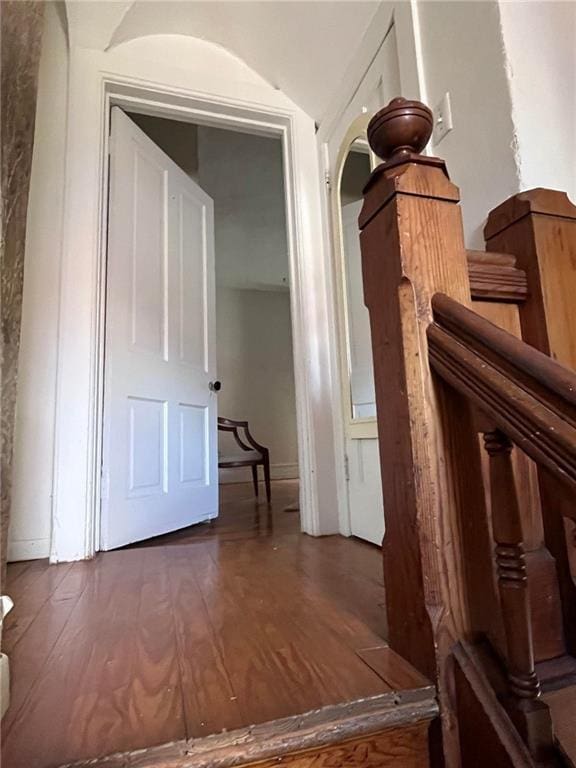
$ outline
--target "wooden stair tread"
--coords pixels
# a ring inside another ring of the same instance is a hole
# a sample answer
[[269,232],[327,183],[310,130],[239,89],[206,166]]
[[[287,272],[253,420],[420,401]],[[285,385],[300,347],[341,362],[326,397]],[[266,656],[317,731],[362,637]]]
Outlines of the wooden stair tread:
[[387,646],[379,646],[358,650],[357,654],[372,670],[378,674],[391,689],[397,691],[424,688],[433,685],[430,681],[413,667],[410,663]]
[[196,768],[210,768],[257,764],[262,768],[280,762],[299,767],[318,765],[315,758],[335,750],[346,752],[346,745],[350,745],[351,753],[346,764],[353,768],[366,765],[367,750],[374,749],[379,761],[368,763],[384,767],[398,765],[398,759],[402,757],[405,768],[426,768],[428,764],[428,750],[427,731],[429,722],[439,714],[434,686],[414,690],[388,693],[342,704],[328,706],[306,713],[196,739],[183,740],[130,753],[124,753],[68,764],[80,768],[158,768],[178,768],[192,765]]
[[542,686],[542,690],[546,692],[560,688],[566,688],[572,685],[576,685],[576,659],[568,653],[559,657],[540,662],[536,666],[536,671]]
[[562,751],[572,763],[576,765],[576,684],[543,694],[543,699],[550,709],[552,717],[556,739]]

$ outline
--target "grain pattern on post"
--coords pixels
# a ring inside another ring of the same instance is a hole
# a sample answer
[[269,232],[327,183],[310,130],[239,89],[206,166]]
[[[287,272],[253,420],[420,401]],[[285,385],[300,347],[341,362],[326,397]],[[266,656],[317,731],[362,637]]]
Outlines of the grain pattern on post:
[[[478,585],[491,583],[490,548],[481,478],[479,448],[467,404],[447,393],[442,382],[435,379],[429,367],[426,329],[432,321],[431,299],[440,290],[468,306],[470,302],[468,267],[463,240],[458,189],[451,183],[442,160],[419,155],[430,133],[429,111],[420,103],[398,99],[376,115],[369,127],[369,142],[385,162],[375,170],[367,186],[360,221],[365,301],[370,313],[386,528],[384,544],[384,565],[390,645],[427,676],[440,680],[440,694],[444,712],[444,742],[449,765],[457,751],[445,660],[454,641],[473,627],[485,629],[489,620],[482,596],[474,593]],[[464,566],[463,551],[472,547],[477,555]],[[465,507],[465,525],[458,513]]]

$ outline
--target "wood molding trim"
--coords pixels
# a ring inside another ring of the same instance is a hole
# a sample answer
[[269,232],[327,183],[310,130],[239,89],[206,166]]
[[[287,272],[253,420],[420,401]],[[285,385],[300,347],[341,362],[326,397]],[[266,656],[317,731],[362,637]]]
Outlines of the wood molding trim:
[[[429,764],[420,760],[409,744],[422,728],[427,752],[427,732],[430,721],[437,716],[439,711],[433,685],[416,690],[389,693],[344,704],[329,706],[306,713],[199,739],[184,740],[146,749],[73,763],[74,768],[221,768],[258,763],[261,767],[275,764],[280,761],[285,764],[298,754],[309,753],[309,761],[296,761],[297,767],[328,765],[314,758],[315,753],[337,747],[341,749],[347,742],[354,752],[357,742],[372,743],[377,751],[376,735],[400,729],[407,730],[406,745],[390,756],[396,761],[403,756],[409,759],[401,764],[407,768],[424,768]],[[348,758],[345,764],[351,766],[393,766],[394,762],[376,762],[361,762],[366,756],[366,748],[360,750],[364,757],[358,762]]]
[[516,258],[508,254],[471,250],[467,250],[467,255],[469,279],[472,299],[477,301],[483,300],[519,303],[525,301],[528,295],[528,288],[526,272],[516,267]]

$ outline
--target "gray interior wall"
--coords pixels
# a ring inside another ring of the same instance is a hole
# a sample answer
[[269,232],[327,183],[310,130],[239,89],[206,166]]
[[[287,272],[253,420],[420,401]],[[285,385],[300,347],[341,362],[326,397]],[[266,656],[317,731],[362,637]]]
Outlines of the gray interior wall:
[[[273,478],[293,478],[298,476],[298,457],[290,309],[290,297],[288,291],[264,291],[239,289],[219,286],[217,290],[217,351],[218,375],[222,383],[218,404],[219,414],[231,418],[248,420],[254,437],[269,448]],[[221,480],[232,481],[250,480],[250,469],[221,471]],[[219,447],[222,454],[238,453],[238,448],[228,434],[220,433]]]
[[196,178],[198,171],[198,127],[191,123],[175,121],[137,113],[129,113],[130,118],[186,173],[193,178]]
[[199,167],[198,181],[204,190],[214,199],[216,238],[216,274],[218,283],[232,287],[267,289],[289,284],[282,152],[281,141],[277,139],[199,126],[198,133]]

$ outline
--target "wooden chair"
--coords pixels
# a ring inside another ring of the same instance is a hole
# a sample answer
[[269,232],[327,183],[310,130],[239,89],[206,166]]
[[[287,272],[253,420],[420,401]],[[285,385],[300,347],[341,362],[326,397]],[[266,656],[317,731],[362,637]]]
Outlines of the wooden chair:
[[[232,433],[237,444],[245,454],[241,454],[219,457],[218,468],[228,468],[251,467],[255,494],[257,498],[259,494],[258,483],[258,473],[257,469],[259,465],[263,465],[267,502],[271,502],[271,495],[269,450],[257,442],[250,433],[248,422],[218,417],[218,430]],[[243,434],[239,435],[241,429]]]

